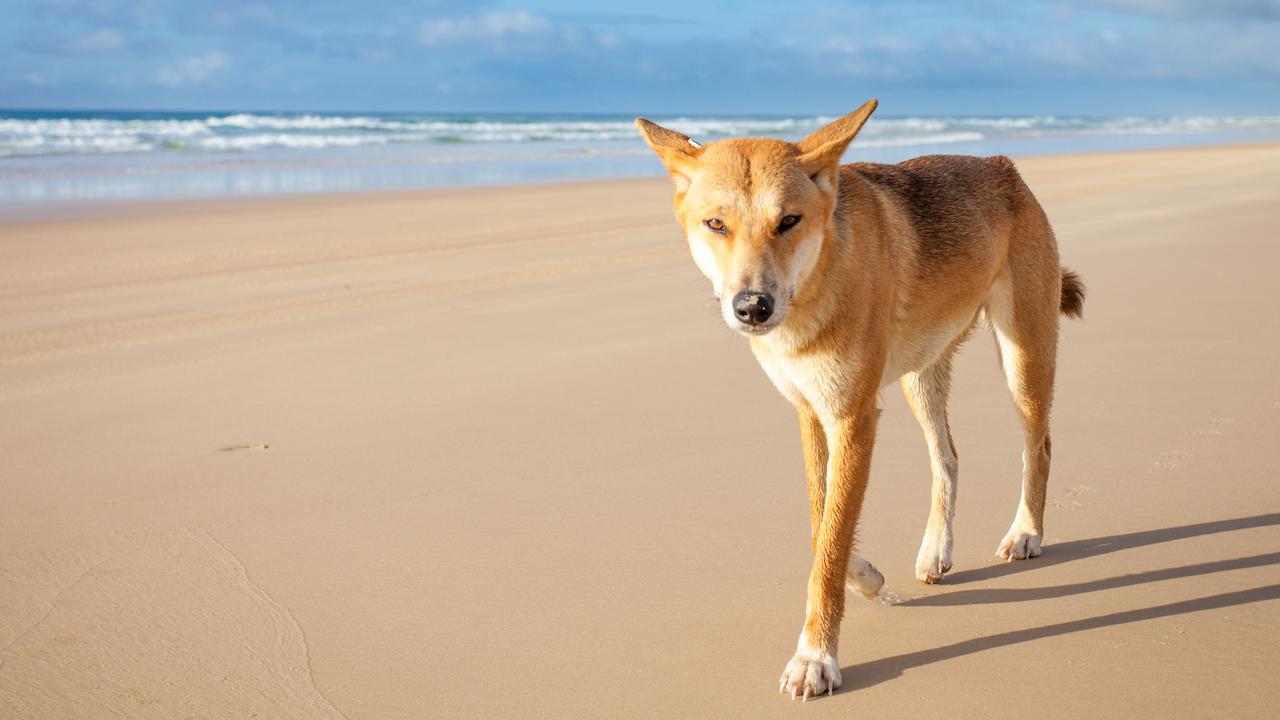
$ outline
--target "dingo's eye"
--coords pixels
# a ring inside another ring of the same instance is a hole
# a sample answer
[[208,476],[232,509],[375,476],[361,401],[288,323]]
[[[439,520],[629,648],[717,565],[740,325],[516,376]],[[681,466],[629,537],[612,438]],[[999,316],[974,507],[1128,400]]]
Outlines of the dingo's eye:
[[726,230],[726,227],[720,219],[716,218],[713,218],[704,220],[704,225],[710,230],[715,233],[724,234]]
[[779,225],[779,232],[786,231],[796,226],[801,221],[801,216],[797,215],[787,215],[782,218]]

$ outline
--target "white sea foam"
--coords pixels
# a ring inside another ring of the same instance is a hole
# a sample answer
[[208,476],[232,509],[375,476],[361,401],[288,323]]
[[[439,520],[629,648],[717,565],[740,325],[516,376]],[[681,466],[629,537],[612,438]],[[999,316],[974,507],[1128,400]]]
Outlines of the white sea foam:
[[[275,148],[316,150],[405,143],[432,144],[493,144],[558,143],[578,147],[584,152],[608,152],[640,143],[630,118],[406,116],[241,113],[203,116],[186,115],[162,116],[40,116],[27,113],[0,113],[0,156],[81,155],[116,153],[245,153]],[[1083,117],[1031,116],[1023,117],[877,117],[861,134],[859,145],[869,147],[952,144],[999,138],[1107,135],[1199,134],[1259,129],[1280,130],[1280,116],[1143,118],[1139,117],[1087,118]],[[658,117],[657,121],[704,141],[743,135],[765,135],[796,139],[833,119],[826,116],[770,118]]]
[[985,135],[979,132],[946,132],[942,133],[924,134],[914,136],[905,136],[876,138],[876,137],[859,138],[858,146],[866,148],[877,147],[899,147],[917,145],[943,145],[955,143],[980,141],[984,139]]

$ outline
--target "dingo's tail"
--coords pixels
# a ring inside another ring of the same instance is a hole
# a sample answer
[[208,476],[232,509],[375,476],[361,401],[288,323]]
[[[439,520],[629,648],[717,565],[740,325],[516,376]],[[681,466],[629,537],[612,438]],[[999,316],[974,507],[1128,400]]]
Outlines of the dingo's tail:
[[1062,273],[1060,310],[1062,314],[1074,318],[1082,317],[1083,307],[1085,296],[1085,286],[1078,274],[1064,267]]

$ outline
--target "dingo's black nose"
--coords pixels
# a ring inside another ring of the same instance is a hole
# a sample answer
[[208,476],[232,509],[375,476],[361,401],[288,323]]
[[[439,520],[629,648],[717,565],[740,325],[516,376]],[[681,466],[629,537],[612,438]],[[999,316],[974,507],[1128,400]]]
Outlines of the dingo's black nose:
[[752,325],[761,325],[771,317],[774,307],[774,300],[771,294],[743,291],[734,296],[733,305],[735,316],[744,323]]

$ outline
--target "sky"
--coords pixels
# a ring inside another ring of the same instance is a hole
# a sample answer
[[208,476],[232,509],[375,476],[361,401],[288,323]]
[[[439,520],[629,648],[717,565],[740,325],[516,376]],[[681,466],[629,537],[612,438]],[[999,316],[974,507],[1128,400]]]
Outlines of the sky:
[[647,0],[641,4],[556,0],[0,0],[0,107],[59,109],[661,113],[788,115],[843,112],[874,96],[887,114],[1231,115],[1280,113],[1280,0],[1083,0],[843,2],[724,0]]

